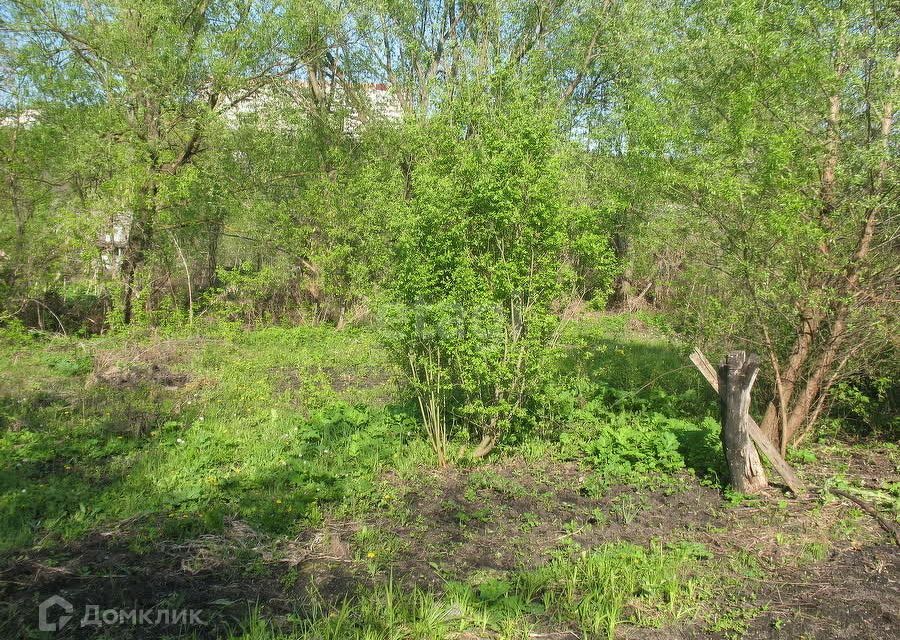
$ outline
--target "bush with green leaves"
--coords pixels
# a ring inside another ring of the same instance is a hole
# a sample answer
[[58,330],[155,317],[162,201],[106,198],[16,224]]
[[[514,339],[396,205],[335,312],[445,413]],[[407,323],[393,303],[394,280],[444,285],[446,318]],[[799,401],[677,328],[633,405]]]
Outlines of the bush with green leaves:
[[671,473],[683,468],[686,462],[679,450],[679,442],[672,430],[671,419],[659,414],[631,413],[614,413],[601,410],[593,410],[590,406],[576,411],[571,424],[560,436],[560,450],[563,457],[584,460],[603,474],[604,478],[612,480],[631,480],[650,472]]
[[217,286],[210,288],[204,292],[201,301],[206,311],[215,316],[233,321],[238,321],[248,324],[255,324],[279,319],[289,309],[296,312],[304,301],[298,279],[289,264],[267,265],[257,269],[249,261],[245,261],[232,269],[219,268],[216,272]]
[[564,207],[560,187],[562,177],[557,155],[557,132],[551,115],[534,98],[514,94],[501,83],[471,88],[416,132],[421,142],[418,161],[412,169],[408,219],[398,244],[398,272],[390,288],[398,308],[392,338],[395,353],[409,375],[440,463],[446,463],[446,441],[455,425],[480,442],[472,454],[481,458],[524,419],[527,400],[542,380],[559,324],[554,305],[562,299],[565,289],[560,257],[565,243]]

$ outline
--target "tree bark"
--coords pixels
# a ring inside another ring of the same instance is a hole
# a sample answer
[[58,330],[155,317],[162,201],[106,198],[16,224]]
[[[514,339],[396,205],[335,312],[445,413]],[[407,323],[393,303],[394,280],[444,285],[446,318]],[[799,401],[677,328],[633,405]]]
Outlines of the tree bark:
[[482,458],[488,455],[494,448],[498,438],[494,435],[485,435],[472,454],[472,458]]
[[749,356],[741,350],[729,354],[719,367],[719,385],[723,426],[721,437],[730,472],[732,486],[739,492],[749,494],[757,493],[768,486],[764,470],[757,451],[751,441],[748,428],[750,397],[750,393],[758,372],[759,364],[756,355]]
[[[810,356],[814,339],[818,333],[822,318],[820,313],[812,312],[803,314],[801,327],[795,339],[794,345],[786,367],[782,370],[781,403],[786,407],[790,407],[793,396],[794,389]],[[770,441],[784,451],[787,444],[787,440],[782,432],[782,417],[779,411],[779,402],[775,398],[769,402],[759,427]]]
[[[746,423],[750,437],[758,449],[769,461],[772,466],[781,476],[794,494],[800,495],[805,491],[805,487],[771,441],[763,433],[752,417],[748,415]],[[717,372],[715,368],[701,351],[695,348],[690,357],[690,361],[694,364],[716,393],[720,395],[720,387]]]

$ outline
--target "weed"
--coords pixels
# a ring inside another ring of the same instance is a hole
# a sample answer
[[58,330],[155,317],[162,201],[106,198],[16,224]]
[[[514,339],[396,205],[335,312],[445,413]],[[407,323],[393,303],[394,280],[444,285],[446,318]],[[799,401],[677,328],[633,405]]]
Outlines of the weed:
[[521,529],[526,532],[538,526],[541,522],[540,517],[536,514],[530,512],[526,512],[522,514],[522,521],[520,525]]
[[817,460],[815,453],[807,449],[797,448],[790,448],[787,453],[787,461],[797,464],[806,464],[815,463]]
[[[444,596],[438,596],[416,589],[402,592],[392,580],[335,606],[314,598],[312,615],[298,622],[290,637],[305,640],[315,638],[327,639],[418,638],[437,640],[464,632],[510,638],[527,637],[534,624],[543,618],[574,626],[590,637],[613,637],[616,629],[623,622],[644,626],[655,626],[693,616],[705,593],[697,579],[688,576],[694,557],[689,549],[654,547],[647,549],[623,543],[605,546],[574,560],[560,558],[538,569],[504,577],[484,575],[469,582],[447,582]],[[241,632],[230,637],[243,640],[268,640],[288,637],[278,634],[255,612]]]
[[738,492],[729,486],[725,488],[723,493],[727,503],[730,507],[736,507],[756,504],[759,500],[758,497]]
[[495,471],[487,470],[480,470],[472,472],[469,477],[467,490],[488,490],[497,492],[507,498],[515,498],[522,497],[527,494],[527,491],[513,479],[501,475]]
[[580,412],[581,420],[560,436],[562,457],[583,459],[606,478],[622,481],[637,481],[652,472],[671,473],[684,467],[684,460],[679,452],[679,443],[661,416],[647,416],[639,414],[612,414],[596,406],[590,407]]
[[280,583],[283,588],[288,591],[292,591],[296,586],[300,577],[300,574],[296,567],[291,567],[288,571],[283,574],[279,580]]
[[759,578],[763,577],[764,573],[757,558],[749,552],[741,550],[730,558],[728,563],[731,570],[738,575],[750,578]]
[[743,637],[747,630],[751,621],[761,613],[763,612],[764,608],[752,606],[747,603],[742,603],[739,605],[730,605],[721,609],[709,622],[709,629],[714,632],[724,634],[725,637],[737,639]]
[[589,523],[595,526],[601,526],[607,523],[607,515],[602,510],[598,508],[594,508],[588,520]]
[[860,529],[863,512],[855,506],[847,510],[847,515],[834,523],[830,528],[829,533],[832,538],[837,539],[845,539],[850,538]]
[[620,494],[613,499],[611,503],[613,512],[622,524],[628,526],[643,509],[642,499],[635,499],[632,495],[626,494]]
[[365,565],[371,576],[389,567],[398,551],[402,548],[403,544],[401,540],[388,532],[379,530],[364,526],[353,535],[353,543],[355,559]]
[[827,544],[816,542],[809,542],[804,545],[801,561],[807,563],[819,562],[827,558],[830,550]]

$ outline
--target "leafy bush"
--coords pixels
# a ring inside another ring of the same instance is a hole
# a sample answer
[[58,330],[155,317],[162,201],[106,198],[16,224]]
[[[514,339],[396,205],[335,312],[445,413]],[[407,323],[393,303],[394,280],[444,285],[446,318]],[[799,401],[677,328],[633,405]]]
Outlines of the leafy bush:
[[398,303],[391,340],[397,359],[407,372],[441,463],[447,462],[441,451],[454,425],[463,425],[470,436],[481,440],[473,455],[484,456],[526,416],[525,404],[547,374],[546,360],[558,325],[554,307],[564,291],[560,256],[565,238],[560,191],[561,174],[555,154],[556,132],[550,115],[533,100],[521,95],[503,95],[509,90],[500,82],[488,87],[475,87],[424,126],[420,163],[412,170],[412,193],[408,222],[399,242],[398,274],[391,286],[394,301]]
[[637,414],[601,412],[597,415],[588,410],[578,410],[575,424],[560,435],[561,455],[568,458],[579,458],[585,460],[609,479],[632,479],[636,476],[650,472],[673,472],[685,467],[685,462],[680,452],[678,438],[672,433],[668,418],[658,414]]
[[9,318],[0,323],[0,345],[14,347],[21,347],[29,345],[35,337],[28,331],[23,323],[18,318]]
[[63,375],[72,376],[80,375],[88,372],[92,369],[93,363],[92,359],[88,356],[84,355],[71,355],[47,354],[44,358],[44,363],[52,370]]
[[875,379],[862,378],[837,384],[832,391],[833,399],[831,414],[839,422],[838,426],[842,432],[858,436],[878,435],[888,441],[896,441],[900,435],[900,413],[896,410],[900,396],[900,385],[896,379],[890,375],[882,375]]
[[209,312],[226,319],[251,324],[279,319],[290,308],[295,309],[303,300],[296,275],[287,266],[279,267],[268,265],[256,270],[250,263],[245,261],[235,269],[218,269],[215,274],[219,285],[204,292],[203,303]]

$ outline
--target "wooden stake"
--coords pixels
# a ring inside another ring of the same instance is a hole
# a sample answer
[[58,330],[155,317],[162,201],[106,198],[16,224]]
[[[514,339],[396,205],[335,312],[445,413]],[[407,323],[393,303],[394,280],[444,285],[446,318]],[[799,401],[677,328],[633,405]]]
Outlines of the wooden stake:
[[[753,418],[747,414],[746,428],[751,438],[760,451],[784,480],[794,494],[799,495],[805,491],[805,486],[797,477],[790,465],[785,461],[778,450],[763,433]],[[719,384],[717,372],[711,363],[699,349],[695,349],[689,358],[716,392],[719,393]]]

